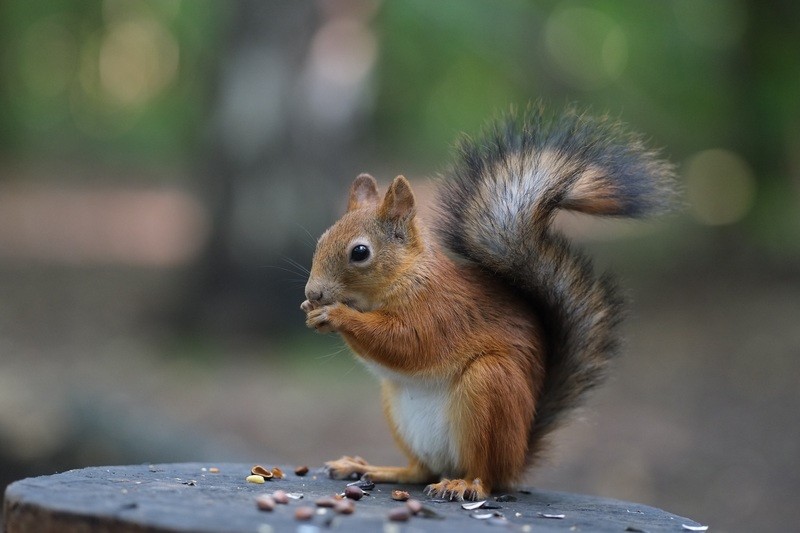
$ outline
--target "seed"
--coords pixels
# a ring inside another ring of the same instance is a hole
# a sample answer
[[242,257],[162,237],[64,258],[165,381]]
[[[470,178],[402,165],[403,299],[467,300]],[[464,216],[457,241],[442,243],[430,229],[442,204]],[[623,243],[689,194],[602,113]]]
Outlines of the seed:
[[271,479],[274,475],[272,472],[260,465],[256,465],[251,468],[251,474],[255,475],[259,475],[266,479]]
[[421,502],[415,499],[410,499],[406,501],[406,506],[411,513],[415,515],[421,511],[422,507]]
[[364,493],[362,489],[357,486],[346,486],[344,493],[346,497],[355,500],[359,500],[363,497]]
[[308,472],[309,471],[309,467],[304,465],[305,466],[299,466],[295,468],[294,473],[299,476],[305,476]]
[[399,501],[406,501],[410,498],[410,494],[406,491],[397,490],[393,490],[391,494],[391,498],[394,500]]
[[220,472],[219,468],[215,467],[211,467],[207,470],[211,473],[218,473]]
[[265,483],[265,479],[263,476],[254,474],[246,477],[246,481],[250,483],[262,484]]
[[334,499],[329,497],[325,497],[316,500],[315,505],[319,507],[329,508],[333,508],[335,505],[337,500]]
[[387,516],[390,521],[404,522],[409,520],[410,514],[407,508],[403,507],[398,507],[390,510]]
[[277,490],[275,491],[274,491],[272,496],[274,499],[276,503],[283,504],[288,504],[289,500],[289,499],[285,491],[281,490]]
[[481,508],[486,502],[486,499],[481,501],[464,503],[462,504],[462,508],[466,510],[473,510]]
[[278,467],[274,467],[271,471],[271,473],[274,477],[278,479],[282,479],[286,477],[282,470]]
[[360,480],[346,484],[349,486],[357,486],[363,490],[373,490],[375,487],[375,485],[370,478],[368,474],[364,474]]
[[307,506],[301,506],[296,508],[295,513],[295,519],[298,520],[305,521],[309,520],[314,517],[315,511],[313,507]]
[[257,507],[261,510],[267,511],[271,511],[275,508],[276,502],[272,496],[264,494],[256,497],[256,503]]
[[351,500],[346,499],[337,501],[334,505],[334,511],[340,514],[348,514],[348,515],[353,513],[355,509],[354,503]]

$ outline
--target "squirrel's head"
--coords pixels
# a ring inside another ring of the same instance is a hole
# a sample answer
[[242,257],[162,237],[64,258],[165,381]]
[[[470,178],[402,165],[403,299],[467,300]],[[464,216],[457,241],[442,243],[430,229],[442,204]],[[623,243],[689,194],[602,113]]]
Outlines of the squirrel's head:
[[379,196],[376,180],[368,174],[360,174],[351,185],[347,213],[323,234],[318,241],[309,278],[305,288],[305,295],[312,307],[341,302],[361,311],[369,311],[381,306],[393,284],[406,269],[415,262],[423,247],[415,217],[415,200],[409,183],[402,175],[395,178],[382,200]]

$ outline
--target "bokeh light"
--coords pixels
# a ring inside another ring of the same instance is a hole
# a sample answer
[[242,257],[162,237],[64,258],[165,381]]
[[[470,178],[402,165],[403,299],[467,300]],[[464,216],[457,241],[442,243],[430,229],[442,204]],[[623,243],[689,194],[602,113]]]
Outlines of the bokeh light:
[[100,44],[98,73],[101,87],[118,105],[139,107],[146,104],[172,83],[177,76],[179,63],[179,48],[175,39],[157,19],[143,17],[118,23],[109,27]]

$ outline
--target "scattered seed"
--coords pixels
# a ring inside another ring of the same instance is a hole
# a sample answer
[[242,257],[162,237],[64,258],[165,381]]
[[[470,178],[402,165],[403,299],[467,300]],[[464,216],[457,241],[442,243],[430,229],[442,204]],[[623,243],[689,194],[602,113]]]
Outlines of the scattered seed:
[[293,492],[289,492],[291,493],[286,493],[286,495],[289,499],[298,500],[303,499],[304,496],[303,493]]
[[361,499],[364,495],[364,491],[360,487],[356,486],[346,486],[344,493],[346,497],[357,501]]
[[481,520],[486,520],[491,518],[495,516],[495,513],[491,512],[487,513],[474,513],[470,515],[473,518]]
[[647,533],[647,531],[643,529],[633,526],[627,526],[625,530],[626,532],[637,533]]
[[344,500],[340,500],[335,503],[333,509],[336,513],[349,515],[355,511],[355,505],[351,500],[345,499]]
[[481,501],[464,503],[462,504],[462,508],[466,510],[473,510],[481,508],[486,502],[486,500]]
[[246,481],[250,483],[262,484],[265,483],[265,478],[262,476],[253,474],[246,477]]
[[398,507],[390,510],[387,516],[390,521],[400,522],[404,522],[409,520],[410,514],[407,508],[403,507]]
[[410,494],[406,491],[398,490],[393,490],[391,494],[391,498],[394,500],[399,501],[406,501],[410,498]]
[[282,490],[275,490],[272,495],[276,503],[283,504],[288,504],[289,500],[288,496],[286,492]]
[[368,490],[372,490],[375,488],[375,484],[369,478],[365,479],[366,473],[365,476],[358,480],[347,484],[347,486],[356,486],[366,491]]
[[316,506],[326,508],[333,508],[336,503],[337,500],[334,499],[329,497],[325,497],[316,500],[315,503]]
[[415,515],[419,513],[422,509],[422,505],[420,501],[415,499],[410,499],[406,501],[406,506],[411,513]]
[[272,496],[264,494],[256,497],[256,504],[258,509],[266,511],[271,511],[275,508],[276,504],[276,500]]
[[295,519],[298,520],[305,521],[309,520],[313,517],[315,513],[315,509],[309,506],[301,506],[296,508],[295,513]]
[[218,473],[220,472],[219,468],[215,467],[211,467],[207,470],[211,473]]
[[273,467],[275,468],[272,468],[271,472],[274,477],[278,479],[282,479],[286,477],[282,470],[278,467]]
[[702,525],[698,526],[694,526],[685,524],[682,524],[682,528],[689,531],[706,531],[708,530],[708,526],[704,526]]
[[309,467],[304,465],[305,466],[298,466],[294,471],[295,475],[301,476],[305,476],[309,471]]
[[495,501],[500,502],[514,502],[518,500],[515,496],[508,494],[503,494],[503,495],[496,496]]
[[274,474],[269,470],[260,465],[256,465],[251,468],[251,475],[259,475],[266,479],[270,479],[274,477]]
[[542,513],[538,513],[538,516],[542,518],[553,519],[564,519],[566,515],[564,514],[554,514]]

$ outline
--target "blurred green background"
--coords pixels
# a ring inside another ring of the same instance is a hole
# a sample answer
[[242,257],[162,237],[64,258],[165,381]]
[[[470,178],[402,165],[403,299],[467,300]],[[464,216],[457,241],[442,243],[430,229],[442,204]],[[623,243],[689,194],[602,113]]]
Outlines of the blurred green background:
[[376,403],[377,385],[335,339],[306,332],[298,306],[315,239],[344,209],[347,185],[362,170],[384,182],[401,173],[412,179],[423,203],[437,174],[446,171],[453,141],[508,107],[542,99],[557,108],[572,102],[623,119],[678,165],[687,207],[675,216],[644,224],[565,217],[564,229],[606,269],[617,272],[631,300],[626,349],[613,378],[570,426],[558,434],[550,461],[531,472],[527,482],[544,487],[636,500],[708,523],[717,531],[788,530],[800,522],[800,389],[800,3],[744,0],[600,1],[445,0],[242,1],[8,0],[0,2],[0,487],[18,478],[98,464],[174,461],[283,461],[314,465],[349,452],[376,462],[401,462]]

